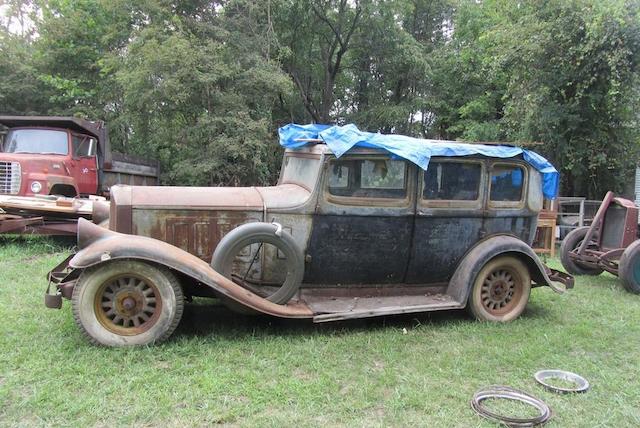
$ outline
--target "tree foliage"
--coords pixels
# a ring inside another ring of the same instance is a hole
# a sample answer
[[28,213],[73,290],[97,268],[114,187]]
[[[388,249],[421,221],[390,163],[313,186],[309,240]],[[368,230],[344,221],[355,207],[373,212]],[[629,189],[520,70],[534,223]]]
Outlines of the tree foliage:
[[275,128],[287,122],[355,123],[366,130],[475,141],[543,142],[540,149],[562,170],[564,193],[598,197],[608,189],[621,190],[637,161],[638,143],[640,24],[638,3],[632,0],[552,0],[534,3],[511,0],[229,0],[213,1],[193,0],[5,0],[0,21],[0,112],[22,114],[70,114],[108,121],[116,149],[160,158],[166,183],[204,185],[268,183],[277,174],[280,152],[275,139]]

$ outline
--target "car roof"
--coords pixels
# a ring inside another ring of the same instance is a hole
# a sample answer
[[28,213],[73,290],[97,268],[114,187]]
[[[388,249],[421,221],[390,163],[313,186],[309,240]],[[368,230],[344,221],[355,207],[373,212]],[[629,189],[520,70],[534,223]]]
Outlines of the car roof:
[[[333,155],[332,150],[324,143],[318,142],[314,142],[298,148],[289,148],[285,149],[285,153],[293,155],[300,154],[313,155],[317,155],[319,156],[325,154]],[[394,155],[387,150],[379,148],[353,147],[344,154],[365,154],[363,155],[372,154],[379,154]],[[479,144],[494,145],[499,145],[511,147],[516,147],[513,145],[498,143],[481,143]],[[492,158],[491,156],[473,155],[466,156],[467,157],[473,157]],[[522,156],[512,157],[511,159],[521,159]],[[450,141],[442,140],[443,144]],[[432,157],[439,158],[443,156],[437,156],[437,155]],[[500,159],[497,156],[496,159]]]

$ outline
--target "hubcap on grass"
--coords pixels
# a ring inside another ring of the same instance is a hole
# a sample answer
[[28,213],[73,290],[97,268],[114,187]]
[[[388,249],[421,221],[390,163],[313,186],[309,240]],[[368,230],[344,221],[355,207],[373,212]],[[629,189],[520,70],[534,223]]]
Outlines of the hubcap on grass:
[[481,295],[483,306],[491,313],[495,315],[500,315],[509,311],[517,303],[522,292],[521,282],[517,274],[509,269],[500,268],[494,270],[488,274],[483,283],[481,289]]
[[155,285],[133,274],[124,274],[105,281],[96,294],[94,303],[97,319],[104,327],[115,334],[124,335],[134,335],[142,333],[152,327],[156,322],[161,311],[161,300],[159,292]]

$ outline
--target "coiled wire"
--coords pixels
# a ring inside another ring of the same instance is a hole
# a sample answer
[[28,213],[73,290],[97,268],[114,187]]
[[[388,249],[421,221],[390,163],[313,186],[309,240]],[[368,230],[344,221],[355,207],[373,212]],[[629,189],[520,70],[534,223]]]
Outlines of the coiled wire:
[[[504,424],[510,427],[532,427],[544,424],[551,418],[552,414],[551,410],[547,404],[541,400],[525,392],[510,387],[502,386],[490,386],[475,393],[471,402],[472,409],[481,416]],[[491,411],[484,406],[482,402],[488,399],[504,399],[522,402],[531,406],[537,409],[539,414],[537,416],[529,418],[521,418],[502,415]]]

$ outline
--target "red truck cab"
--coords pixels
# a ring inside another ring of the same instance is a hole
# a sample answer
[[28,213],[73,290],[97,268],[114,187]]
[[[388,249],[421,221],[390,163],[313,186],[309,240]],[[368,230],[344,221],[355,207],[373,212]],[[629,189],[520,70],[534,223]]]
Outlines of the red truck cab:
[[7,194],[24,196],[53,194],[72,197],[83,195],[96,194],[98,187],[97,138],[93,136],[68,129],[49,127],[16,127],[9,129],[4,139],[0,159],[0,194]]
[[42,116],[0,116],[0,195],[23,196],[46,195],[60,195],[70,197],[93,195],[108,196],[110,187],[116,184],[143,185],[158,185],[159,165],[157,161],[111,152],[107,129],[104,123],[99,121],[93,122],[74,117]]

